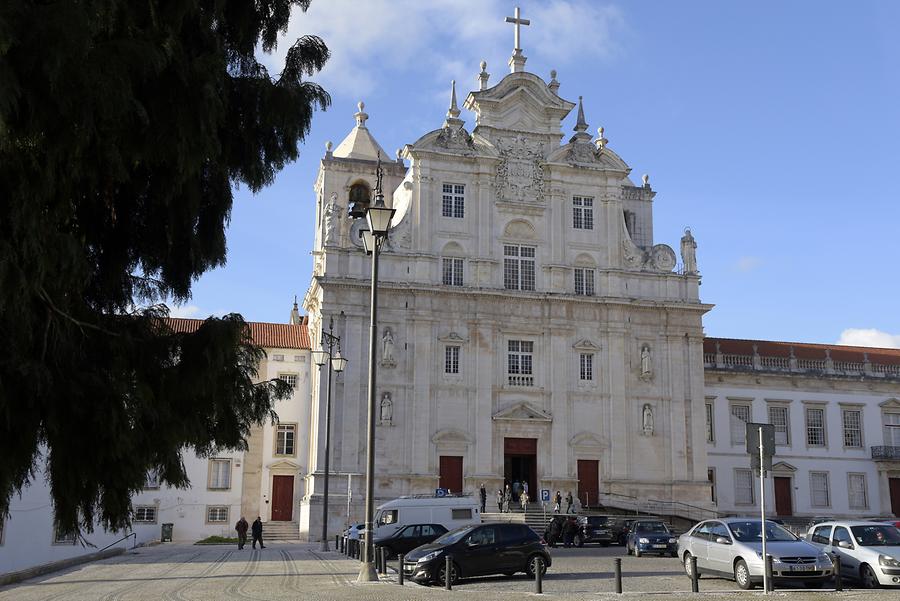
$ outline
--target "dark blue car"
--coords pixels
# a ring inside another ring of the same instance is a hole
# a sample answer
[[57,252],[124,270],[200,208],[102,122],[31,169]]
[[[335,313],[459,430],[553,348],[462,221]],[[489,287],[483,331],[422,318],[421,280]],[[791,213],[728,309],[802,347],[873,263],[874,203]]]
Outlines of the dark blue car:
[[633,524],[626,540],[626,550],[628,554],[633,554],[637,557],[650,553],[677,557],[677,538],[664,522],[657,520],[636,520]]

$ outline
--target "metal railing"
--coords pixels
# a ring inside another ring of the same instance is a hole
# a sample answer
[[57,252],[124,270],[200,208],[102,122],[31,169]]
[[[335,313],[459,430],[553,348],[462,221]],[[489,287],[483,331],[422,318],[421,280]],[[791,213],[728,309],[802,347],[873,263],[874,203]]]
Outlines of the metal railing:
[[130,533],[101,549],[97,552],[101,552],[106,550],[122,541],[134,536],[134,540],[132,544],[133,549],[136,545],[136,533]]
[[628,511],[634,511],[636,515],[642,514],[678,517],[694,521],[719,517],[719,512],[708,508],[701,507],[678,501],[646,498],[644,499],[633,496],[614,493],[599,493],[599,500],[602,505]]
[[871,456],[873,460],[900,460],[900,446],[871,446]]

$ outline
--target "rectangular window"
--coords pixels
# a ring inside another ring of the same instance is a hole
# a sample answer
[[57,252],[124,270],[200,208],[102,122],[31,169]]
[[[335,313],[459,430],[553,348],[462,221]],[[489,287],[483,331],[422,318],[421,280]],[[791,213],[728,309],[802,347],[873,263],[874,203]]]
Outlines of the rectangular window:
[[818,408],[806,408],[807,446],[825,446],[826,442],[825,435],[824,409]]
[[535,290],[535,247],[512,245],[504,245],[504,285],[506,289],[519,290]]
[[707,442],[711,443],[715,443],[714,422],[714,408],[713,403],[706,403],[706,432]]
[[589,353],[580,353],[580,381],[593,381],[593,359],[594,355]]
[[789,408],[785,406],[776,406],[768,406],[769,423],[774,425],[775,445],[790,445]]
[[826,507],[830,506],[829,488],[828,481],[828,472],[810,472],[810,495],[812,507]]
[[149,470],[146,475],[144,489],[160,489],[159,476],[157,470]]
[[593,230],[593,198],[589,197],[573,196],[573,228],[580,229]]
[[445,346],[445,374],[459,374],[459,368],[460,346]]
[[296,425],[292,424],[278,424],[276,431],[276,446],[275,455],[293,456],[295,453],[295,445]]
[[515,340],[509,340],[508,345],[508,384],[514,386],[533,386],[533,341]]
[[451,509],[451,519],[456,520],[468,520],[472,519],[472,508],[461,508],[459,509]]
[[463,286],[463,258],[446,257],[442,259],[442,284],[448,286]]
[[732,404],[731,409],[730,427],[731,431],[731,441],[733,445],[742,445],[746,443],[746,423],[751,422],[751,406],[746,404]]
[[889,446],[900,446],[900,413],[884,413],[883,415],[884,445]]
[[862,438],[861,411],[846,409],[842,413],[844,446],[848,448],[862,448],[863,444]]
[[74,532],[69,532],[62,530],[58,525],[55,530],[53,544],[60,545],[74,545],[76,541],[75,534]]
[[282,362],[285,360],[283,354],[274,354],[273,356],[273,360],[278,362]]
[[865,473],[848,473],[849,507],[852,509],[868,509],[868,505],[866,479]]
[[157,519],[157,509],[155,505],[138,505],[134,507],[134,514],[133,521],[136,523],[156,523]]
[[211,459],[209,462],[208,489],[223,490],[231,489],[231,459]]
[[297,374],[283,373],[278,374],[278,378],[288,384],[292,389],[296,389],[297,379],[298,378]]
[[456,184],[444,183],[442,187],[442,217],[464,218],[464,192],[465,186],[462,184]]
[[229,514],[229,506],[207,506],[207,522],[212,523],[227,523]]
[[735,481],[735,504],[746,505],[752,505],[754,501],[753,475],[750,469],[734,469]]
[[587,268],[577,268],[574,270],[575,280],[575,294],[592,296],[595,294],[594,279],[594,270]]
[[708,480],[710,487],[711,502],[715,504],[717,503],[716,476],[715,478],[715,468],[708,468]]

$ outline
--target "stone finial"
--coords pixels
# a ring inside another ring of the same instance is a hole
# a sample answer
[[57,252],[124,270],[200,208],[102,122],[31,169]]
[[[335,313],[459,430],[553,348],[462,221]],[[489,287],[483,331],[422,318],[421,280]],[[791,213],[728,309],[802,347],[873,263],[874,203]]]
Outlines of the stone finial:
[[643,174],[642,179],[643,187],[648,188],[650,187],[649,180],[650,179],[648,174]]
[[550,73],[551,80],[548,85],[548,88],[555,94],[557,93],[560,86],[560,84],[557,78],[557,72],[554,68]]
[[455,80],[451,80],[451,97],[450,106],[447,113],[447,117],[450,118],[455,119],[459,117],[460,111],[457,104],[457,100],[455,84]]
[[604,131],[605,131],[603,127],[598,127],[598,138],[595,142],[598,149],[602,150],[607,145],[608,141],[604,136]]
[[397,162],[401,163],[403,162],[402,153],[402,148],[397,148],[395,154]]
[[481,71],[478,76],[479,84],[479,89],[483,90],[487,88],[490,75],[486,70],[487,65],[486,61],[482,60],[480,64]]
[[578,133],[586,132],[588,128],[588,124],[586,122],[583,107],[583,97],[579,95],[578,105],[577,122],[573,130]]
[[325,143],[326,156],[330,156],[332,154],[333,144],[330,140]]
[[363,101],[359,101],[357,107],[358,105],[358,112],[354,114],[356,121],[358,127],[365,128],[366,126],[366,121],[370,115],[364,112],[365,105]]

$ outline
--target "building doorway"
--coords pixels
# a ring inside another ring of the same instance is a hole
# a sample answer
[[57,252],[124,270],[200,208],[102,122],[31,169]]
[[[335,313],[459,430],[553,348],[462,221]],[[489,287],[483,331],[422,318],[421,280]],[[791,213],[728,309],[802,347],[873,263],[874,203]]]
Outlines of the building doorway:
[[776,476],[774,479],[774,490],[776,515],[781,516],[793,516],[793,511],[792,506],[791,477],[780,477]]
[[891,507],[892,512],[896,517],[900,517],[900,478],[889,478],[889,488]]
[[582,507],[596,506],[599,505],[599,460],[577,460],[578,488],[577,494]]
[[461,494],[463,491],[463,456],[439,456],[439,487],[455,494]]
[[271,521],[291,521],[292,519],[294,476],[290,475],[284,476],[274,475],[272,485],[272,508]]
[[539,493],[537,486],[537,439],[527,438],[504,438],[504,480],[513,489],[513,482],[527,482],[530,500],[536,500]]

